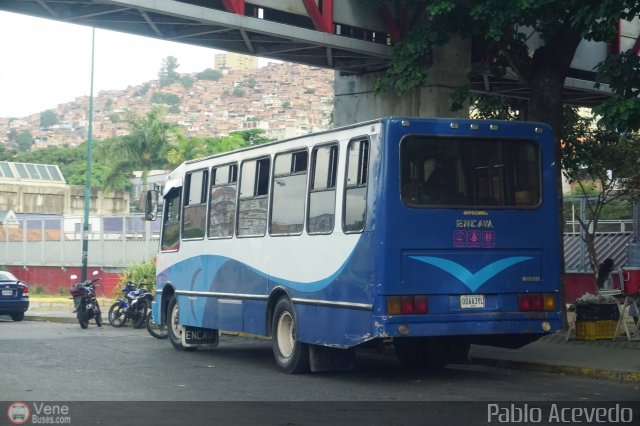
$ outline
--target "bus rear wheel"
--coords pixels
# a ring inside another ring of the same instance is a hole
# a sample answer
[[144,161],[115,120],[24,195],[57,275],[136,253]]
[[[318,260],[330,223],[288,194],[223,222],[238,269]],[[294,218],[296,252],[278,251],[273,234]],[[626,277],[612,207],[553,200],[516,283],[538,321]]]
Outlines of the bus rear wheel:
[[197,349],[197,347],[187,347],[183,346],[182,341],[182,326],[179,319],[179,311],[178,306],[177,299],[175,295],[173,295],[169,302],[167,311],[168,315],[168,336],[171,343],[175,349],[186,351],[193,351]]
[[288,298],[280,298],[275,306],[272,318],[272,348],[276,362],[280,369],[287,373],[292,374],[303,373],[309,371],[309,346],[297,340],[297,332],[296,315],[292,304]]

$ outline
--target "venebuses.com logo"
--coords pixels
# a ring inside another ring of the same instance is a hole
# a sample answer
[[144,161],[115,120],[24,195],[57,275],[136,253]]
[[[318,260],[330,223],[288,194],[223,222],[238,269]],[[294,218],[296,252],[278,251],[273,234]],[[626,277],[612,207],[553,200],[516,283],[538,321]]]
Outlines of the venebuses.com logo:
[[12,402],[7,409],[7,416],[10,423],[15,425],[32,424],[71,424],[70,410],[68,405],[64,404],[54,404],[42,402],[32,402],[31,406],[25,402]]
[[8,418],[11,423],[19,425],[27,423],[29,420],[30,415],[30,411],[29,407],[26,403],[22,402],[14,402],[8,406],[7,413]]

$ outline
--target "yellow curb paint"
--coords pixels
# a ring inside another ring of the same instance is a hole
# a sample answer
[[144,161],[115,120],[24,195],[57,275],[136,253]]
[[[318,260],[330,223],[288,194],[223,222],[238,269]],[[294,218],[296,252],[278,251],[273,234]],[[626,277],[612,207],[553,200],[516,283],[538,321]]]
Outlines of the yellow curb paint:
[[506,368],[518,368],[547,373],[564,374],[593,378],[613,380],[628,383],[636,383],[640,382],[640,373],[632,372],[624,372],[585,367],[578,367],[562,365],[554,365],[521,361],[504,360],[487,358],[473,358],[472,363],[481,364]]

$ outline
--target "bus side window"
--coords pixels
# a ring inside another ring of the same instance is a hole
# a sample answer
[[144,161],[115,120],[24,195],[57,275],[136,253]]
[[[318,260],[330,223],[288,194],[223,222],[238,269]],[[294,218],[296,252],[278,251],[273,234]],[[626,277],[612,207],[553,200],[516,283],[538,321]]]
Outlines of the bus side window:
[[314,148],[312,154],[312,173],[309,191],[308,225],[307,231],[311,234],[329,234],[334,230],[335,216],[335,202],[338,156],[338,146],[334,144]]
[[262,159],[244,161],[241,166],[239,203],[238,208],[237,236],[264,236],[266,232],[268,207],[268,195],[270,164],[270,158],[260,158]]
[[347,170],[345,188],[343,227],[344,231],[349,233],[354,232],[359,232],[364,231],[366,215],[366,204],[369,142],[368,139],[350,140],[347,155]]
[[161,251],[176,251],[179,249],[180,241],[180,206],[181,188],[177,187],[178,188],[173,188],[166,194],[164,202],[164,210],[162,228]]
[[203,238],[205,234],[206,222],[208,175],[208,170],[199,170],[186,174],[185,180],[185,193],[183,215],[183,239],[198,239]]
[[302,233],[304,222],[304,215],[308,160],[308,151],[305,149],[297,151],[278,154],[275,156],[270,230],[271,235],[298,235]]
[[213,168],[211,174],[210,206],[209,215],[209,238],[229,238],[233,236],[236,209],[237,177],[237,164],[232,164]]

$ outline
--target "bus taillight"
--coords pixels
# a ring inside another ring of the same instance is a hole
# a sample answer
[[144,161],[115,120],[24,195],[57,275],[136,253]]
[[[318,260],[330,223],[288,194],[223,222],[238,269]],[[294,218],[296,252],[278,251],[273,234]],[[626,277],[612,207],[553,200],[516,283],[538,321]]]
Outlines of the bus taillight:
[[518,297],[518,309],[523,312],[536,311],[554,311],[556,308],[555,294],[551,293],[521,293]]
[[548,311],[554,311],[557,309],[556,304],[556,299],[555,294],[551,293],[544,293],[543,296],[543,310]]
[[428,297],[425,295],[409,295],[405,296],[387,296],[387,315],[411,315],[416,314],[420,315],[428,313]]
[[419,295],[414,297],[415,307],[416,314],[427,314],[428,312],[428,299],[426,295]]

